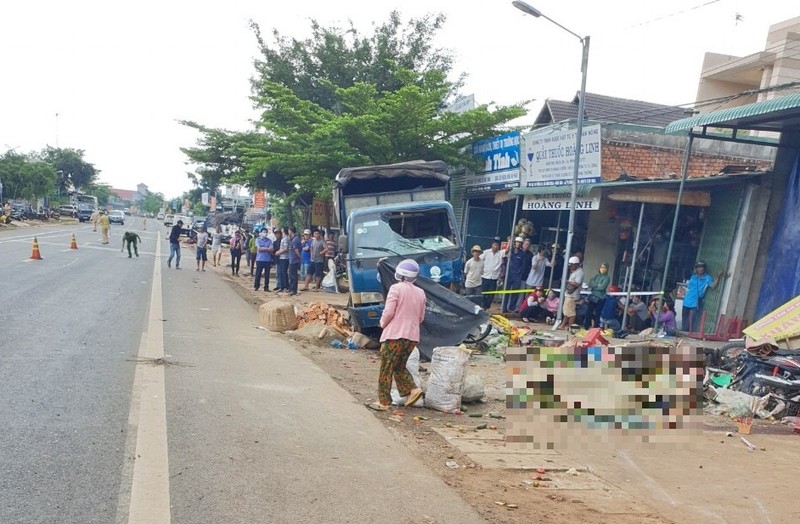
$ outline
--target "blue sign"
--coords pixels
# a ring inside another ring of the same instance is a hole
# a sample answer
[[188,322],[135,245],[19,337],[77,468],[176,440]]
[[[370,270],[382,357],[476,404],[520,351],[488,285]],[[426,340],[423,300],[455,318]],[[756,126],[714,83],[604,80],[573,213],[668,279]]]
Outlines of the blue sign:
[[493,192],[519,187],[520,167],[520,133],[516,131],[506,134],[475,142],[472,146],[472,155],[483,159],[483,170],[478,173],[468,172],[466,176],[466,194]]

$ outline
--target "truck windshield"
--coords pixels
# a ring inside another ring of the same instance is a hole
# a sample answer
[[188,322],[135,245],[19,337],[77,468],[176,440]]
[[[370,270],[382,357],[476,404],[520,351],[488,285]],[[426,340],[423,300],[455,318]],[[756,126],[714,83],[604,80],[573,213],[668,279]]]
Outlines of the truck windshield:
[[447,209],[432,209],[424,211],[414,211],[376,212],[359,216],[354,222],[352,229],[355,249],[354,255],[358,257],[387,257],[387,250],[402,256],[439,251],[457,246],[455,237]]

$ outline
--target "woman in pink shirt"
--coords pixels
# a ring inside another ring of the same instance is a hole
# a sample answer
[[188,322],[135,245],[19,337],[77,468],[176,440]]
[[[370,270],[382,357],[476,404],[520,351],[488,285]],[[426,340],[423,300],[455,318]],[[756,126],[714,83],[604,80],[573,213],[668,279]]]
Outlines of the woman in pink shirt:
[[422,395],[421,389],[417,388],[410,373],[406,368],[408,357],[420,339],[420,325],[424,318],[426,300],[424,291],[413,284],[419,273],[419,265],[409,258],[398,264],[395,274],[396,283],[390,287],[380,322],[383,331],[381,337],[381,363],[378,388],[378,401],[368,406],[379,411],[387,411],[391,403],[391,385],[393,377],[399,393],[403,397],[407,396],[406,407],[414,404]]

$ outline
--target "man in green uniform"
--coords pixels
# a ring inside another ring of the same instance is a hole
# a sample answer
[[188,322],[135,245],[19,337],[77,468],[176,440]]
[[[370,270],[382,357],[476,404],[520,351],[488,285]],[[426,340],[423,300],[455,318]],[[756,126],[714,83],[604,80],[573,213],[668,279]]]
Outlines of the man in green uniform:
[[123,242],[123,246],[120,252],[123,252],[126,245],[130,259],[132,257],[131,250],[131,245],[133,245],[133,250],[138,258],[138,242],[141,242],[139,235],[133,232],[126,231],[122,238]]

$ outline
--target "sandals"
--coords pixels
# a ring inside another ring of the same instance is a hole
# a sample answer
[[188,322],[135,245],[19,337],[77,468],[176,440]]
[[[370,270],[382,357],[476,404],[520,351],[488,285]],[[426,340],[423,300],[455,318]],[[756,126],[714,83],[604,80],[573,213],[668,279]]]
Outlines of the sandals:
[[421,397],[423,393],[421,389],[416,388],[411,391],[404,405],[405,407],[409,407],[416,403]]
[[387,405],[384,405],[378,402],[374,402],[370,404],[367,404],[367,407],[373,410],[378,411],[387,411],[391,408]]

